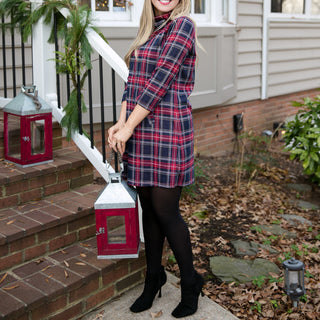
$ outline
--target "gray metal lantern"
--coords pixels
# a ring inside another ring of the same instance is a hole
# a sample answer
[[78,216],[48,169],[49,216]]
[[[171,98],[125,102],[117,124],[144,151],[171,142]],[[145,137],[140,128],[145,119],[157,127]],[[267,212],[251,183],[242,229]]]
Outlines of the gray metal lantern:
[[4,139],[5,159],[16,163],[22,166],[28,166],[46,162],[52,161],[52,110],[51,106],[39,97],[35,86],[21,87],[21,92],[10,102],[4,108]]
[[126,182],[121,179],[121,173],[109,173],[110,180],[108,184],[101,193],[95,203],[96,224],[96,228],[98,255],[98,259],[129,258],[134,258],[138,257],[139,253],[140,238],[137,193],[135,188],[128,186]]
[[296,307],[301,296],[305,295],[304,278],[304,272],[305,268],[304,264],[300,261],[292,258],[283,262],[284,272],[284,291],[290,298],[293,302],[294,307]]

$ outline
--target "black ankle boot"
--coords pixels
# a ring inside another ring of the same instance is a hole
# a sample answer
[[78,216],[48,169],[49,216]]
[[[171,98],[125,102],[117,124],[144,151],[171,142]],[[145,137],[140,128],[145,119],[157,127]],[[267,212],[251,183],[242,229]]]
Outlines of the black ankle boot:
[[173,310],[172,315],[176,318],[180,318],[188,316],[193,314],[197,311],[198,305],[198,299],[201,292],[202,297],[203,295],[202,288],[204,284],[204,280],[203,280],[202,276],[197,273],[195,273],[194,279],[194,283],[191,285],[184,285],[181,281],[181,301],[175,309]]
[[160,272],[155,274],[151,273],[146,273],[145,283],[143,292],[140,297],[136,300],[130,308],[131,311],[136,313],[141,312],[150,308],[151,308],[154,299],[158,291],[159,291],[159,297],[161,297],[161,287],[166,283],[167,279],[167,277],[163,266],[161,266]]

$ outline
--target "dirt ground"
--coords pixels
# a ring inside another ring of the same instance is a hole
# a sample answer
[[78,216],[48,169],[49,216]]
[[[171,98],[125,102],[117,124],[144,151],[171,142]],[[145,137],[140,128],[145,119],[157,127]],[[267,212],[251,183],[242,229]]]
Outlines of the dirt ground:
[[[320,189],[318,185],[311,183],[309,177],[305,176],[300,163],[289,159],[289,154],[284,151],[282,142],[274,141],[269,145],[257,144],[244,148],[240,152],[221,157],[197,157],[196,184],[185,192],[180,208],[183,215],[189,226],[196,269],[203,275],[206,281],[204,291],[206,295],[241,319],[320,319],[320,274],[319,261],[320,235],[319,210],[307,210],[299,208],[294,201],[303,200],[320,205]],[[263,244],[269,244],[280,253],[272,254],[265,250],[260,250],[256,257],[245,256],[244,259],[264,258],[276,263],[281,270],[282,261],[294,256],[306,265],[306,294],[295,309],[283,290],[283,272],[279,275],[270,275],[270,279],[261,279],[255,283],[241,284],[224,284],[212,274],[209,265],[209,258],[213,256],[225,256],[236,257],[235,250],[229,241],[238,239],[257,242]],[[297,239],[286,239],[259,231],[255,226],[260,224],[277,224],[286,230],[297,233]],[[281,217],[283,213],[299,215],[311,221],[313,225],[301,225],[293,226]],[[286,187],[290,183],[308,184],[312,186],[312,192],[300,193]],[[169,255],[167,269],[174,272],[179,276],[178,268],[173,255]]]

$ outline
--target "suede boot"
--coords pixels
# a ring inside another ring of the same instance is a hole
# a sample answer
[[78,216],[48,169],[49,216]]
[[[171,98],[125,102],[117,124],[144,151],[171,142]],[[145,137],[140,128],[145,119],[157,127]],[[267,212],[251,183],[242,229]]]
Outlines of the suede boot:
[[137,297],[137,299],[130,308],[131,311],[135,313],[141,312],[151,308],[154,299],[158,291],[159,293],[159,297],[161,297],[161,287],[166,283],[167,279],[167,277],[163,266],[161,266],[160,271],[159,273],[148,273],[148,271],[147,270],[145,282],[144,289],[142,293],[138,299]]
[[197,311],[198,305],[198,301],[200,293],[203,295],[202,288],[204,284],[204,281],[201,275],[200,275],[196,272],[194,276],[194,280],[192,284],[190,285],[184,285],[182,281],[181,284],[181,301],[175,309],[173,310],[172,315],[176,318],[182,318],[193,314]]

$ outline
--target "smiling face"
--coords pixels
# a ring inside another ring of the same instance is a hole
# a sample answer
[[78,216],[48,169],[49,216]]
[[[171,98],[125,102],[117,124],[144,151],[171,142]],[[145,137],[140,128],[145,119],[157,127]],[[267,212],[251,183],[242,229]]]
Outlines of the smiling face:
[[152,3],[154,7],[155,15],[157,16],[162,15],[171,11],[176,7],[180,0],[152,0]]

